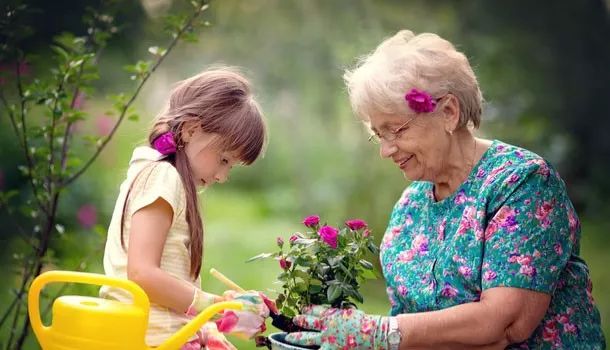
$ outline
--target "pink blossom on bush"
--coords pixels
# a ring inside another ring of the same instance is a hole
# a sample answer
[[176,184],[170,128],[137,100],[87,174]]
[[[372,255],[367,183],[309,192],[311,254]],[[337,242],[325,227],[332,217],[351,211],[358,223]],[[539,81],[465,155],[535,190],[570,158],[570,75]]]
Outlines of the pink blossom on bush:
[[353,219],[351,220],[347,220],[345,223],[350,229],[355,231],[360,229],[365,228],[368,226],[366,222],[364,220],[358,219]]
[[286,258],[281,258],[279,261],[280,266],[283,270],[287,270],[291,267],[292,263],[288,260],[284,259]]
[[97,220],[97,211],[95,207],[91,204],[85,204],[78,209],[77,214],[77,219],[81,226],[87,229],[91,228],[96,224]]
[[82,92],[78,92],[73,101],[73,108],[76,109],[82,109],[84,106],[85,98],[85,94]]
[[319,229],[319,234],[323,241],[327,244],[334,249],[337,249],[338,235],[339,230],[331,226],[326,225]]
[[318,225],[320,221],[320,217],[316,215],[312,215],[305,218],[302,223],[306,226],[312,228]]
[[95,128],[99,136],[105,136],[109,135],[115,124],[115,120],[110,117],[105,115],[100,115],[102,116],[98,116],[95,120]]

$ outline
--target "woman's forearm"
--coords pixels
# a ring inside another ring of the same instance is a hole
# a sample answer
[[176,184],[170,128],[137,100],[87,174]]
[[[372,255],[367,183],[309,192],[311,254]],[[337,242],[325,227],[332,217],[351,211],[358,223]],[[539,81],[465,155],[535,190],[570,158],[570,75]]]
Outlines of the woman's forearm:
[[437,311],[398,315],[398,321],[402,336],[401,349],[436,349],[440,348],[451,349],[504,349],[509,343],[507,330],[511,322],[511,316],[502,312],[497,308],[482,302],[472,302]]
[[[193,299],[194,291],[194,287],[190,284],[184,281],[177,279],[161,269],[157,267],[151,267],[144,270],[132,273],[127,278],[137,283],[146,293],[151,301],[157,304],[171,309],[178,313],[184,313],[190,305]],[[220,301],[221,297],[215,301]]]

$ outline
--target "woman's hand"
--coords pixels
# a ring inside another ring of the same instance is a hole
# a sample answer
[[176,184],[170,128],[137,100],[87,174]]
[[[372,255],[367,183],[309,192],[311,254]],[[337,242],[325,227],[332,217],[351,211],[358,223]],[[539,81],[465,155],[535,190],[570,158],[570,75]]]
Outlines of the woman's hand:
[[374,315],[368,315],[358,309],[345,309],[327,308],[322,306],[314,305],[303,310],[303,314],[295,317],[293,322],[300,327],[317,331],[319,332],[301,332],[287,334],[286,341],[298,345],[308,346],[317,345],[323,350],[340,348],[386,350],[389,348],[387,338],[389,323],[389,317]]

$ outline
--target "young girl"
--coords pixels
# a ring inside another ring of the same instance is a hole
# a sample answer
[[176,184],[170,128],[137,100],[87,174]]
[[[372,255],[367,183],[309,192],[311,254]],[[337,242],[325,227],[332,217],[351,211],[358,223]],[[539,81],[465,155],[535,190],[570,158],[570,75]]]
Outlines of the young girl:
[[[220,68],[205,71],[178,84],[172,92],[166,109],[156,119],[148,137],[149,145],[136,148],[133,153],[126,179],[121,185],[108,233],[104,257],[104,268],[107,275],[129,279],[137,283],[149,295],[151,306],[146,341],[149,346],[157,346],[188,322],[189,318],[216,302],[236,298],[247,303],[246,311],[230,312],[230,322],[220,322],[221,331],[238,331],[251,336],[264,329],[264,321],[270,312],[257,292],[238,295],[227,293],[222,297],[204,292],[201,288],[199,275],[202,263],[204,233],[197,197],[197,187],[207,187],[226,181],[233,166],[237,164],[251,165],[263,151],[266,139],[265,125],[260,108],[252,96],[248,81],[234,69]],[[217,348],[234,348],[217,330],[214,323],[210,323],[182,349]],[[99,291],[101,296],[127,302],[131,300],[130,294],[120,289],[104,287]]]

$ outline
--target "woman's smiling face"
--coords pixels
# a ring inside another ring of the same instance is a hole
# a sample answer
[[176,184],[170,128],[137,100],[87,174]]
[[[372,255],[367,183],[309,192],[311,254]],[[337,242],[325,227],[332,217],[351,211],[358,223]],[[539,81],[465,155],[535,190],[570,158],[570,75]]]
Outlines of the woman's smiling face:
[[[445,120],[436,113],[414,114],[409,116],[377,113],[370,116],[370,128],[380,137],[380,157],[391,159],[401,170],[407,179],[412,181],[421,180],[434,182],[436,175],[441,172],[448,152],[449,143],[445,129]],[[391,141],[384,139],[393,132],[397,138]],[[407,121],[407,125],[401,128]]]

